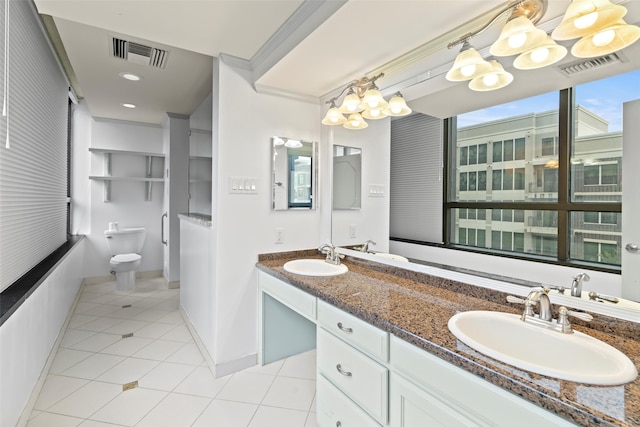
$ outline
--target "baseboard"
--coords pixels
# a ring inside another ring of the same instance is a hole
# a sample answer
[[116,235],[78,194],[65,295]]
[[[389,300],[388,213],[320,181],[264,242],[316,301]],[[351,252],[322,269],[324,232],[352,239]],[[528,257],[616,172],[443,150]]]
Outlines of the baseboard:
[[166,279],[165,281],[166,285],[168,289],[179,289],[180,287],[180,281],[166,282]]
[[[83,284],[90,285],[98,284],[116,280],[114,275],[109,275],[107,276],[97,276],[84,278]],[[150,271],[140,271],[136,272],[136,278],[155,278],[163,276],[162,270],[152,270]]]
[[226,362],[217,364],[214,367],[214,372],[216,378],[222,377],[236,372],[257,365],[257,353],[252,354],[248,355],[241,358]]
[[210,370],[215,378],[223,377],[244,369],[257,365],[257,353],[251,354],[244,357],[227,362],[216,364],[207,349],[204,345],[192,324],[190,319],[180,304],[179,310],[196,344],[203,356]]

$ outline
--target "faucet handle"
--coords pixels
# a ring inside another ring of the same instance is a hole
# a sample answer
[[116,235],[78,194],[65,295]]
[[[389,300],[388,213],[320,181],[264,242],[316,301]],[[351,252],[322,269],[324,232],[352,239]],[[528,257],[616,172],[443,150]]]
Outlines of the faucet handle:
[[567,308],[567,315],[570,316],[577,318],[584,321],[588,322],[593,320],[593,316],[591,314],[569,310]]
[[536,303],[533,301],[529,299],[525,299],[510,295],[506,297],[507,301],[511,303],[524,304],[525,306],[525,311],[524,311],[522,319],[524,320],[525,316],[533,316],[534,314],[533,308]]
[[525,299],[510,295],[509,294],[506,298],[507,301],[511,303],[523,304],[527,303]]

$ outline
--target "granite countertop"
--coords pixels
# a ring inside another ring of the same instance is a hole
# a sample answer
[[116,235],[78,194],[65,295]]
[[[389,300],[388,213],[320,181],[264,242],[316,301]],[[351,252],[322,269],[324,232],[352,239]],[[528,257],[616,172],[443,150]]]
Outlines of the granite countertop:
[[183,213],[178,215],[178,217],[183,220],[208,228],[212,228],[212,218],[210,215],[195,213]]
[[[619,386],[596,386],[552,378],[525,371],[491,359],[459,343],[447,327],[448,319],[459,311],[478,310],[500,311],[520,314],[522,308],[507,303],[505,293],[353,257],[347,257],[342,261],[350,270],[344,275],[329,277],[313,277],[296,275],[285,271],[282,267],[286,261],[299,258],[318,258],[317,250],[259,255],[257,268],[313,295],[494,384],[512,392],[543,408],[579,425],[588,426],[640,426],[640,376],[632,383]],[[611,345],[621,351],[640,368],[640,324],[596,314],[589,324],[572,318],[573,329],[586,333]]]

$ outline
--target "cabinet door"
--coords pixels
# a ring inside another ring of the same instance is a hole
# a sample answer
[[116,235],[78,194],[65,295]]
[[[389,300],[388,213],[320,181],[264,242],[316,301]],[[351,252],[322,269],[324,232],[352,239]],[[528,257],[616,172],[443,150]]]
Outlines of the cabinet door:
[[351,399],[368,412],[374,419],[382,424],[386,424],[388,415],[388,369],[376,362],[323,329],[318,327],[317,336],[317,357],[318,371],[328,379]]
[[390,373],[390,427],[464,427],[479,425],[468,419],[431,394],[417,387],[396,374]]
[[381,427],[359,407],[354,402],[341,392],[322,375],[318,375],[317,380],[317,396],[316,400],[317,414],[317,419],[319,427],[333,427],[337,426],[344,427]]

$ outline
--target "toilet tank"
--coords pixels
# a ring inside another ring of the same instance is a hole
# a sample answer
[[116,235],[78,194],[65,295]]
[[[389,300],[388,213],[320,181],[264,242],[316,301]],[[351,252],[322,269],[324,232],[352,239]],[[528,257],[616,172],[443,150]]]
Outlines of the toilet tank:
[[106,241],[110,254],[115,255],[129,253],[141,253],[145,238],[146,232],[146,228],[122,228],[118,230],[105,230],[104,233]]

